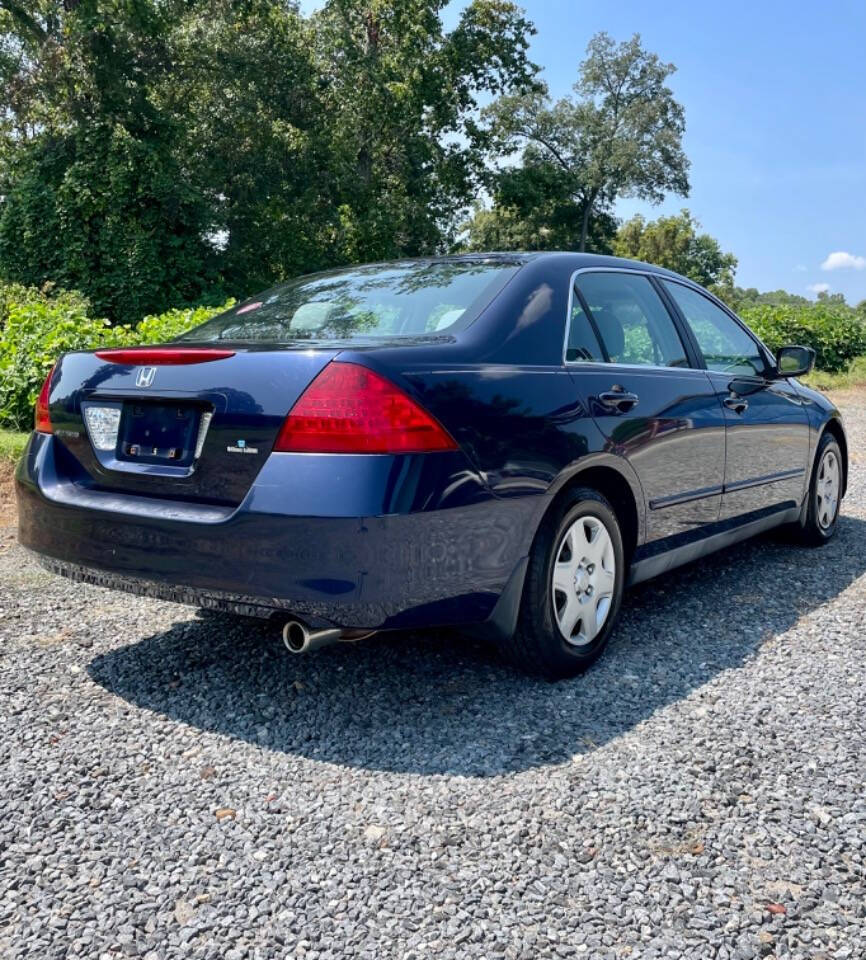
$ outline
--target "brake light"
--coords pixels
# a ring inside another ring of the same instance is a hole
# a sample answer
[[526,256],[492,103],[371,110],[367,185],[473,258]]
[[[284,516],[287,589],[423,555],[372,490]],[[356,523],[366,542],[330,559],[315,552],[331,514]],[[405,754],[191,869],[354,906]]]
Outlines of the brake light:
[[50,417],[49,402],[51,380],[56,368],[56,362],[52,367],[45,379],[41,388],[36,402],[35,411],[35,421],[34,426],[36,431],[42,433],[52,433],[53,429]]
[[189,348],[150,347],[146,348],[115,348],[95,351],[95,355],[106,362],[129,365],[183,365],[210,362],[234,356],[235,351],[216,348]]
[[281,452],[352,453],[380,454],[445,451],[457,449],[455,441],[441,425],[402,390],[380,375],[360,365],[348,362],[332,361],[316,377],[297,401],[284,422],[274,448]]

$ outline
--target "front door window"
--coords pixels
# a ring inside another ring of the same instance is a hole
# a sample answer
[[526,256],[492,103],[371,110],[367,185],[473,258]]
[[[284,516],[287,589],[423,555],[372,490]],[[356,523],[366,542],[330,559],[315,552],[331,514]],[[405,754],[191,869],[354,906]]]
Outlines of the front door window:
[[767,365],[757,343],[737,322],[709,299],[696,291],[680,283],[663,280],[664,285],[683,314],[693,333],[703,356],[708,370],[743,376],[765,376]]

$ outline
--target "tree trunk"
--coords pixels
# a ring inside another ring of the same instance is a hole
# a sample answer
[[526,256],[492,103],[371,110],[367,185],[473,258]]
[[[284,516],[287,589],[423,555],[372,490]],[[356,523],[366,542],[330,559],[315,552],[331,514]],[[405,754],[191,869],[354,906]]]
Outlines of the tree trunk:
[[579,248],[580,252],[585,252],[589,221],[596,194],[592,192],[585,202],[582,218],[581,229],[580,244]]

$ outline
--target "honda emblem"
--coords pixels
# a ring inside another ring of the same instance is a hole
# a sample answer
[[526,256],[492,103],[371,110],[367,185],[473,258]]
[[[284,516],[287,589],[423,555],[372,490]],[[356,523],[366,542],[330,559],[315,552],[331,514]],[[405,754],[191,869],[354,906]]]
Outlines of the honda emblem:
[[147,388],[151,386],[154,380],[156,369],[156,367],[150,366],[140,367],[137,373],[136,380],[136,386],[138,387]]

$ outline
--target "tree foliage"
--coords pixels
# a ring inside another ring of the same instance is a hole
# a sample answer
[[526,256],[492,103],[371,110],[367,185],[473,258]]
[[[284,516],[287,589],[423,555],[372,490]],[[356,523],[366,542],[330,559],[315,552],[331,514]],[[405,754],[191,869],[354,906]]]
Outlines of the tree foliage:
[[[521,166],[506,169],[494,179],[494,204],[489,208],[480,203],[475,203],[471,218],[463,225],[466,232],[464,246],[471,250],[575,250],[581,246],[583,225],[583,207],[570,190],[570,177],[561,168],[536,154],[525,155]],[[588,222],[585,246],[597,253],[612,253],[616,222],[610,212],[597,210]]]
[[485,110],[500,150],[506,154],[527,146],[530,164],[542,156],[564,173],[564,190],[581,211],[579,250],[586,250],[591,219],[598,210],[609,212],[618,197],[631,196],[659,203],[669,190],[687,196],[689,189],[688,162],[683,151],[684,112],[666,82],[676,68],[643,48],[638,34],[618,46],[607,33],[599,33],[590,41],[572,97],[553,102],[543,84],[531,90],[502,96]]
[[807,298],[781,289],[773,291],[759,292],[757,288],[743,288],[736,285],[725,291],[723,298],[730,307],[736,311],[759,305],[788,306],[807,306],[810,302]]
[[2,104],[10,127],[0,157],[0,264],[7,278],[35,286],[47,281],[83,290],[99,311],[120,319],[172,304],[198,300],[219,280],[208,239],[209,210],[182,153],[183,129],[177,117],[159,107],[158,92],[172,80],[172,5],[149,0],[38,1],[32,9],[12,0],[1,0],[7,14],[2,44],[5,98]]
[[453,235],[456,213],[474,194],[484,167],[483,133],[474,121],[479,96],[526,86],[532,75],[526,60],[526,44],[531,28],[510,3],[499,0],[475,0],[464,11],[456,28],[445,34],[439,15],[444,2],[417,0],[367,5],[348,0],[331,0],[314,19],[322,62],[328,81],[324,94],[329,108],[331,154],[343,160],[336,177],[334,205],[339,215],[337,237],[339,259],[352,261],[434,252]]
[[510,0],[471,0],[454,28],[446,31],[441,14],[447,0],[329,0],[309,18],[283,0],[0,0],[0,271],[7,279],[38,285],[48,280],[84,291],[99,312],[119,320],[220,295],[220,287],[244,291],[289,275],[340,263],[438,251],[450,244],[460,212],[478,192],[487,134],[477,123],[479,98],[526,89],[536,70],[526,57],[531,25]]
[[619,226],[614,243],[614,251],[617,255],[658,265],[679,273],[706,287],[724,290],[732,289],[737,260],[733,254],[723,252],[717,240],[706,233],[699,233],[700,225],[685,208],[678,215],[662,217],[650,222],[639,214]]

